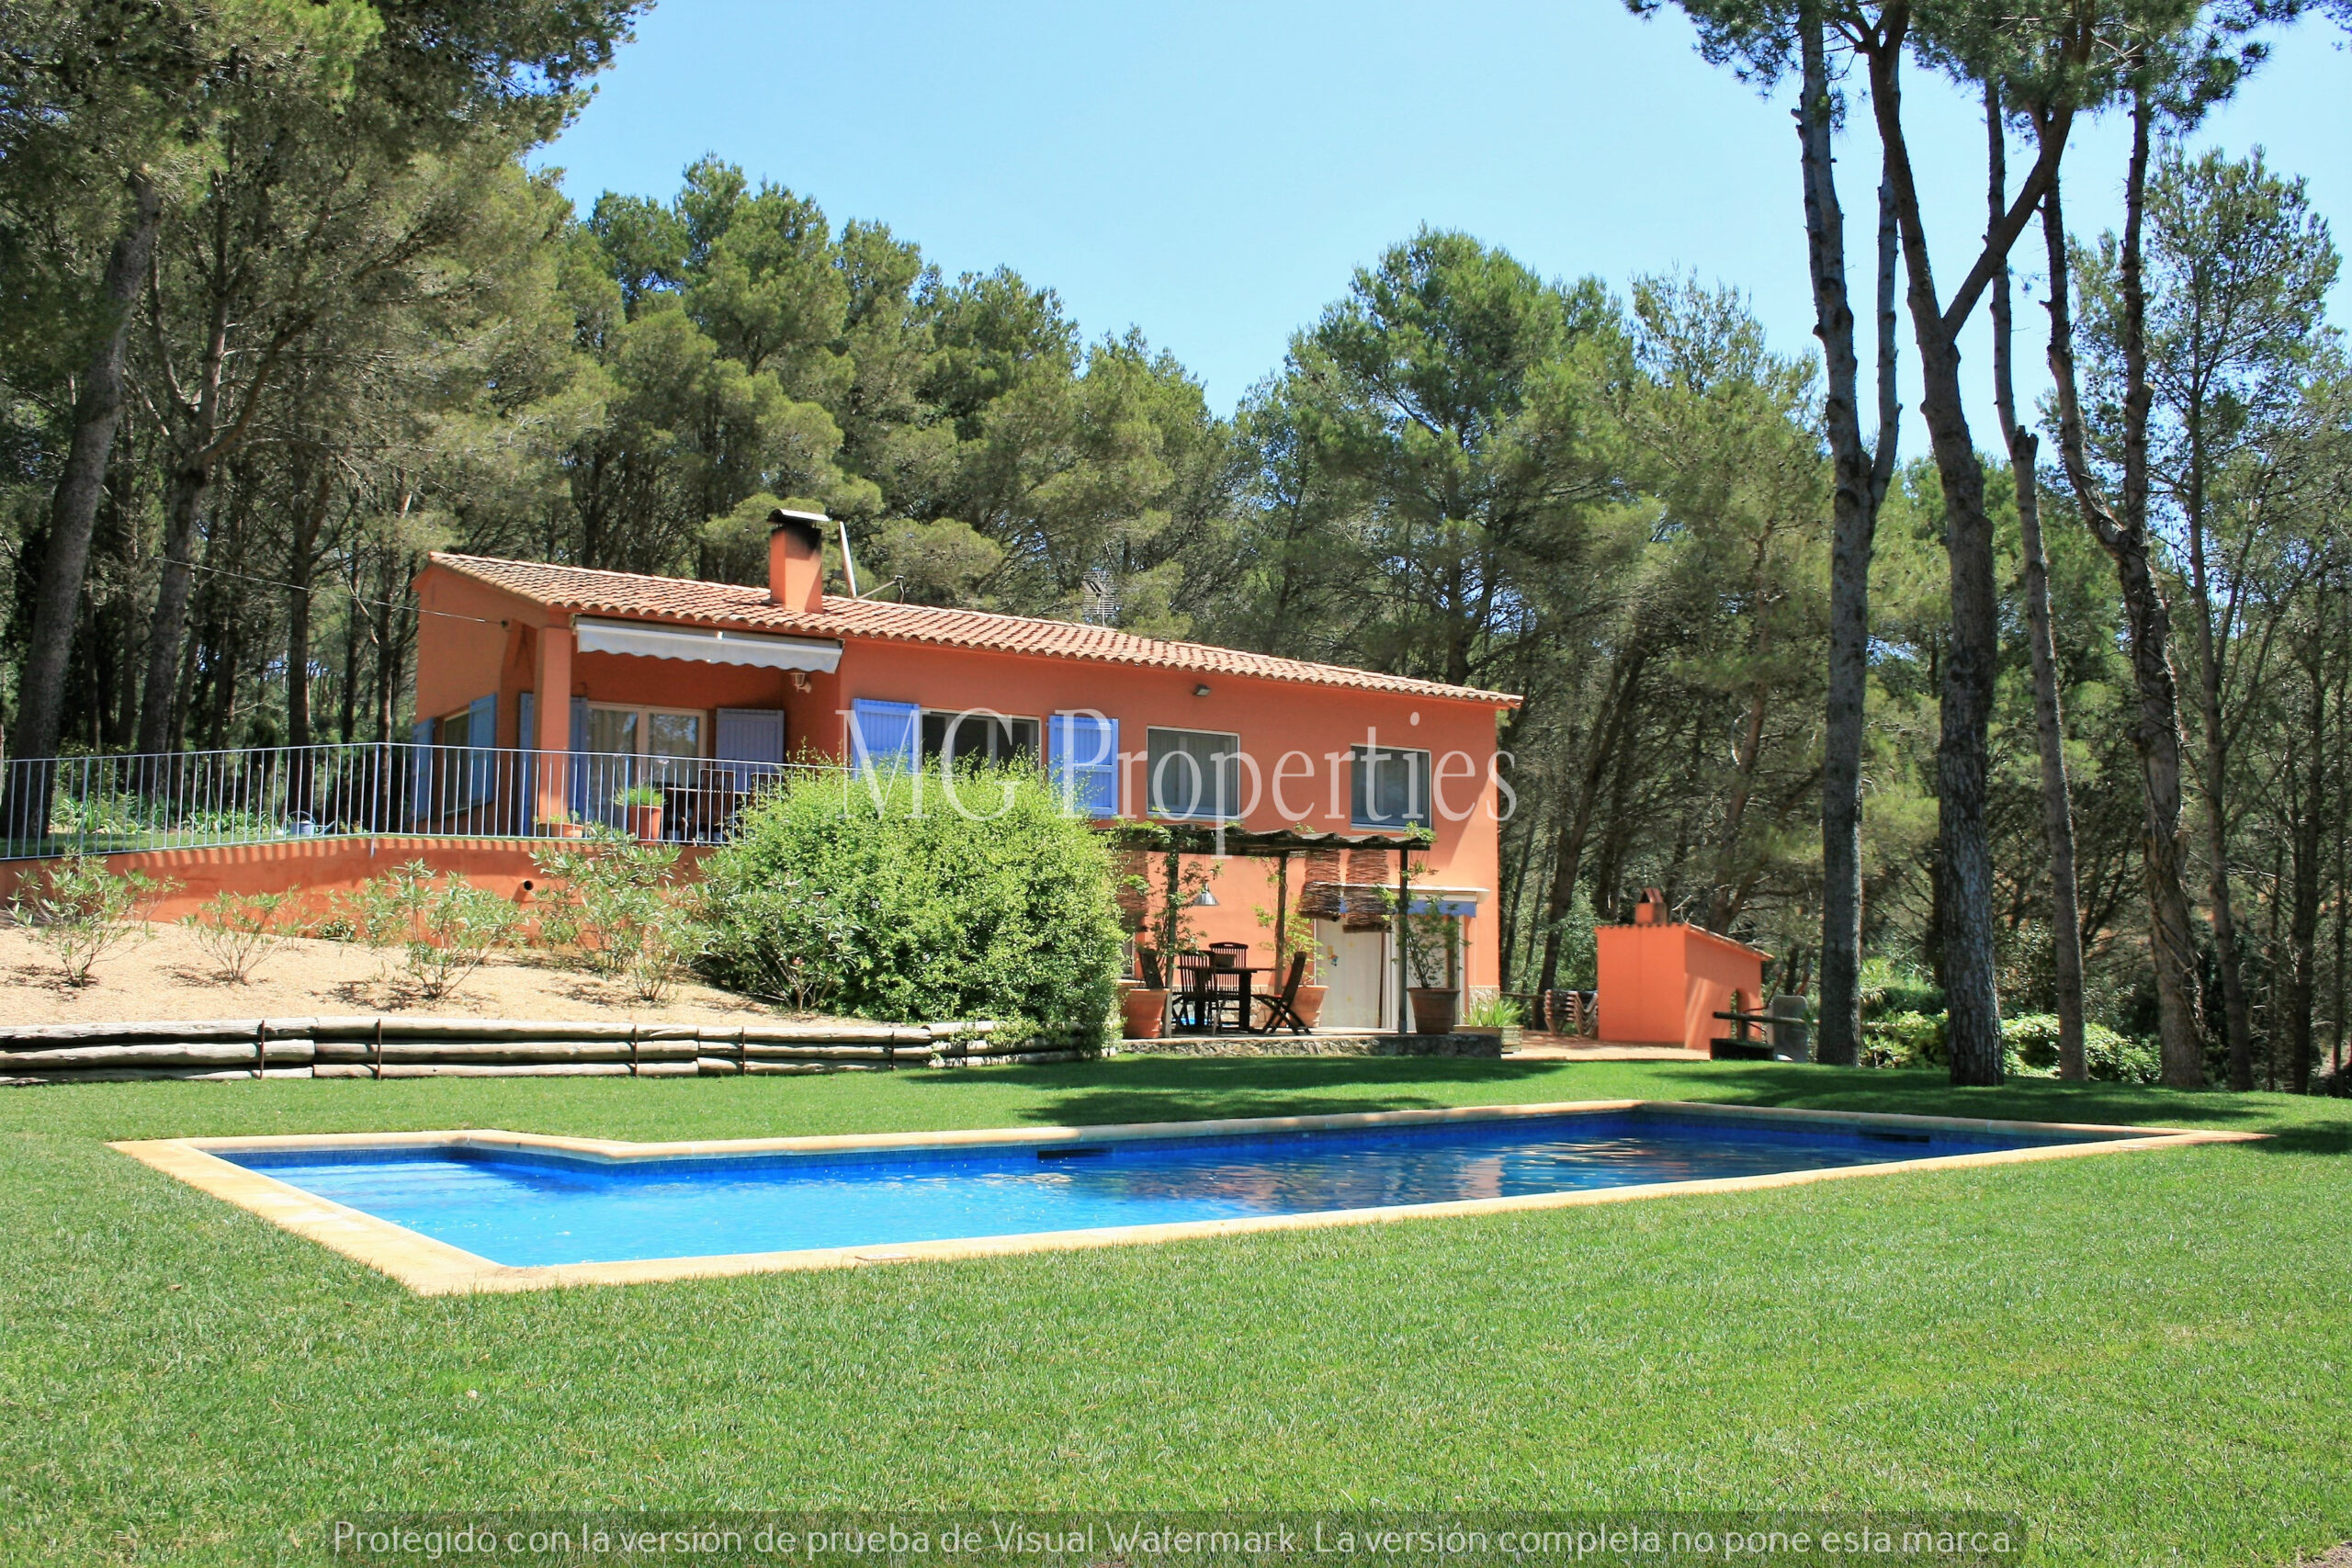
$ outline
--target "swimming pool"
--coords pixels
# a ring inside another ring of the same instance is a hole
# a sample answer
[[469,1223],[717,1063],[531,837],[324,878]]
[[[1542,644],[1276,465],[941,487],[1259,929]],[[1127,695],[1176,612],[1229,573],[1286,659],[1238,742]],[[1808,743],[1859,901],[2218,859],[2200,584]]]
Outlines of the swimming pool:
[[1744,1124],[1633,1111],[1503,1122],[1162,1137],[1012,1146],[673,1157],[620,1163],[559,1150],[519,1148],[232,1152],[230,1162],[509,1267],[886,1246],[1000,1235],[1453,1202],[1657,1182],[1712,1180],[2037,1146],[2050,1140],[1925,1130]]
[[138,1156],[419,1286],[421,1273],[490,1288],[863,1262],[1556,1204],[2075,1153],[2206,1137],[2161,1130],[1798,1112],[1652,1102],[1603,1102],[1182,1123],[653,1146],[487,1133],[194,1140],[124,1146]]

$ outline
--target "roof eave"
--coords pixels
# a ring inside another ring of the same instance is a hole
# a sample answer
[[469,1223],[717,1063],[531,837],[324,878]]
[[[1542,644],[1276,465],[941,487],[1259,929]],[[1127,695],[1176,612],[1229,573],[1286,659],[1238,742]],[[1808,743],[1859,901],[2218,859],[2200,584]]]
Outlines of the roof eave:
[[[845,643],[858,640],[951,649],[1012,658],[1072,660],[1141,670],[1161,670],[1176,675],[1214,674],[1216,679],[1262,681],[1283,685],[1353,691],[1505,710],[1520,707],[1524,700],[1518,694],[1444,686],[1433,683],[1400,686],[1258,671],[1191,671],[1181,665],[1076,650],[987,648],[944,638],[820,623],[833,620],[822,604],[856,603],[826,594],[814,614],[780,610],[777,617],[752,618],[740,614],[686,614],[652,612],[534,593],[468,568],[472,558],[435,550],[418,575],[437,567],[552,614],[606,615],[654,625],[763,628],[836,638]],[[1377,672],[1292,660],[1308,668],[1380,678]],[[1010,620],[1038,621],[1036,617],[1005,616]],[[1211,649],[1220,652],[1241,653],[1246,650]],[[1172,645],[1206,648],[1211,645]]]

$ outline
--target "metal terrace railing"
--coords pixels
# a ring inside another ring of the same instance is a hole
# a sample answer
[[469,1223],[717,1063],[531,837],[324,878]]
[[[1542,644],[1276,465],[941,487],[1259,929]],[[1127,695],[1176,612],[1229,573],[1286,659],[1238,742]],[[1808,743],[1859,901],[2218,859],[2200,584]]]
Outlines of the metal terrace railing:
[[835,771],[808,764],[385,742],[171,753],[10,760],[0,772],[0,859],[257,844],[330,836],[423,835],[481,839],[561,837],[598,823],[676,843],[715,843],[725,838],[743,807],[792,776]]

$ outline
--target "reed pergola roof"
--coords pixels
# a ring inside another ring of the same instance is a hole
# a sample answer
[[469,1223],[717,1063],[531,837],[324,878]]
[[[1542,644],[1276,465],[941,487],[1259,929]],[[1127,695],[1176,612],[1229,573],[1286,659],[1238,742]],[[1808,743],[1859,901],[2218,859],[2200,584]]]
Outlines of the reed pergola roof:
[[[1277,862],[1273,945],[1278,955],[1286,950],[1289,917],[1288,866],[1292,855],[1346,851],[1385,852],[1397,854],[1396,897],[1386,916],[1398,936],[1396,945],[1396,1031],[1408,1033],[1406,992],[1408,981],[1404,921],[1410,908],[1408,893],[1409,855],[1432,844],[1434,835],[1426,828],[1411,828],[1400,833],[1347,833],[1293,828],[1254,829],[1216,823],[1146,821],[1119,823],[1107,829],[1117,849],[1147,854],[1272,858]],[[1169,897],[1176,897],[1175,861],[1169,863]]]
[[1238,828],[1194,822],[1123,823],[1109,829],[1117,848],[1148,852],[1269,858],[1320,851],[1354,850],[1406,853],[1429,848],[1434,837],[1427,829],[1413,829],[1401,833],[1347,833],[1291,828],[1265,829]]

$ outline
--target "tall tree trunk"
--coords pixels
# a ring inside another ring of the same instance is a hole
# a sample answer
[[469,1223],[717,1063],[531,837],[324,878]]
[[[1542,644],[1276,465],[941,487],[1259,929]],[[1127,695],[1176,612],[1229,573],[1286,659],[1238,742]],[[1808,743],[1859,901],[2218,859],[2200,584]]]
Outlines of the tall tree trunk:
[[371,708],[375,739],[380,742],[393,739],[391,724],[398,674],[399,655],[392,643],[390,604],[379,601],[374,618],[374,674]]
[[[2310,745],[2310,775],[2306,787],[2312,794],[2294,829],[2288,944],[2290,949],[2284,1023],[2288,1038],[2290,1089],[2297,1093],[2308,1092],[2316,1058],[2313,1015],[2317,998],[2316,941],[2319,918],[2322,803],[2317,793],[2324,788],[2324,750],[2315,742]],[[2314,718],[2320,717],[2318,702],[2313,702]]]
[[1629,806],[1633,773],[1631,743],[1620,750],[1614,764],[1611,784],[1608,825],[1601,840],[1601,856],[1594,878],[1596,916],[1602,919],[1613,918],[1626,856],[1630,850],[1634,826]]
[[[2010,277],[2006,266],[1992,284],[1991,301],[1996,407],[2010,460],[2020,523],[2022,560],[2046,843],[2050,858],[2051,926],[2057,1018],[2060,1025],[2059,1072],[2063,1080],[2086,1080],[2082,939],[2070,793],[2064,750],[2064,728],[2049,592],[2049,570],[2039,516],[2038,438],[2017,419],[2014,387]],[[1998,86],[1988,83],[1986,90],[1989,223],[1998,223],[2006,209],[2006,142]]]
[[[2157,987],[2163,1082],[2173,1088],[2199,1089],[2204,1078],[2197,955],[2186,888],[2177,689],[2170,657],[2169,609],[2153,570],[2147,519],[2148,473],[2147,422],[2152,400],[2145,346],[2142,250],[2151,109],[2143,95],[2134,100],[2132,148],[2127,175],[2127,214],[2120,267],[2125,328],[2124,470],[2120,507],[2109,505],[2087,458],[2072,344],[2070,283],[2060,185],[2053,179],[2044,201],[2052,323],[2049,355],[2058,412],[2061,457],[2084,518],[2116,565],[2130,637],[2137,709],[2132,739],[2140,765],[2143,807],[2143,857],[2151,921],[2151,953]],[[2055,131],[2041,124],[2044,140]]]
[[158,591],[152,611],[136,750],[155,754],[173,749],[187,606],[192,593],[195,547],[212,488],[219,451],[216,440],[230,323],[227,301],[215,299],[193,400],[173,396],[173,427],[165,446],[168,468]]
[[245,639],[237,622],[225,618],[219,627],[219,640],[213,650],[216,660],[212,706],[207,721],[207,750],[222,750],[228,748],[234,716],[238,681],[243,666]]
[[[175,673],[181,661],[194,567],[194,552],[220,463],[238,448],[263,400],[267,382],[283,352],[299,333],[289,329],[263,349],[240,351],[252,363],[243,380],[240,406],[232,412],[224,379],[231,361],[231,334],[236,324],[226,284],[216,288],[209,303],[205,341],[192,397],[173,381],[169,392],[171,423],[162,573],[149,632],[138,744],[141,752],[170,750],[177,731]],[[160,345],[164,336],[158,297],[155,331]]]
[[2185,506],[2202,732],[2200,794],[2208,863],[2209,918],[2222,985],[2230,1089],[2249,1091],[2253,1085],[2252,1028],[2230,873],[2228,786],[2230,738],[2222,715],[2222,676],[2208,560],[2201,420],[2193,413],[2188,424],[2190,446]]
[[2347,1032],[2347,983],[2352,981],[2352,836],[2344,818],[2346,803],[2352,800],[2352,790],[2346,787],[2342,752],[2345,744],[2347,711],[2352,711],[2352,693],[2339,686],[2336,703],[2336,764],[2339,779],[2335,794],[2335,852],[2331,1067],[2341,1092]]
[[[2352,908],[2352,832],[2346,819],[2347,803],[2352,803],[2352,782],[2345,756],[2348,714],[2352,714],[2352,650],[2339,650],[2334,704],[2335,734],[2333,746],[2320,748],[2330,755],[2335,781],[2331,822],[2335,851],[2334,898],[2335,914],[2332,998],[2331,1071],[2338,1076],[2336,1088],[2341,1091],[2347,1021],[2347,983],[2352,977],[2347,968],[2352,957],[2352,927],[2346,924]],[[2341,632],[2341,607],[2338,622],[2322,622]]]
[[[2328,756],[2327,738],[2327,586],[2324,578],[2315,587],[2316,611],[2311,628],[2305,662],[2310,689],[2303,729],[2288,727],[2290,797],[2296,808],[2290,828],[2291,885],[2289,937],[2290,960],[2284,1024],[2288,1035],[2290,1087],[2295,1093],[2308,1092],[2316,1059],[2314,1015],[2318,995],[2317,941],[2323,863],[2326,848]],[[2293,777],[2300,750],[2309,758],[2300,782]]]
[[1894,423],[1886,406],[1892,399],[1894,225],[1891,188],[1881,185],[1881,326],[1878,367],[1882,417],[1876,457],[1863,446],[1860,420],[1855,322],[1847,286],[1842,208],[1836,187],[1824,22],[1818,0],[1805,0],[1799,22],[1803,70],[1798,120],[1809,265],[1815,302],[1815,333],[1823,345],[1828,382],[1823,408],[1835,478],[1822,816],[1824,883],[1818,1060],[1850,1066],[1860,1059],[1860,979],[1862,912],[1861,770],[1869,649],[1869,575],[1876,521],[1894,452]]
[[1986,818],[1988,735],[1997,658],[1997,602],[1982,468],[1965,416],[1956,335],[1937,296],[1923,221],[1901,130],[1899,72],[1902,39],[1896,35],[1869,52],[1871,102],[1894,179],[1908,280],[1907,295],[1922,376],[1922,411],[1942,489],[1951,606],[1951,634],[1944,662],[1938,762],[1939,890],[1951,1077],[1956,1085],[1997,1085],[2003,1073],[1994,940],[1994,883]]
[[311,744],[310,665],[312,619],[311,587],[315,565],[316,542],[322,527],[332,486],[333,468],[323,459],[308,497],[299,497],[291,522],[287,584],[288,592],[288,637],[287,744],[299,748]]
[[[1729,792],[1721,818],[1703,925],[1709,930],[1726,935],[1744,905],[1747,888],[1737,866],[1738,847],[1744,832],[1746,812],[1751,803],[1770,705],[1770,683],[1758,678],[1750,682],[1746,715],[1734,745]],[[1750,600],[1760,604],[1764,600],[1765,570],[1770,547],[1770,536],[1759,536],[1751,561]],[[1758,616],[1752,623],[1757,628],[1751,654],[1759,663],[1770,656],[1770,618]]]
[[[346,594],[347,602],[344,621],[343,654],[338,698],[338,739],[347,746],[356,739],[356,711],[359,662],[359,636],[362,610],[356,596],[356,551],[352,552],[352,583]],[[526,747],[532,743],[526,736],[519,742]]]
[[2272,872],[2267,898],[2261,899],[2266,925],[2262,949],[2268,969],[2266,1000],[2268,1010],[2263,1031],[2264,1089],[2274,1092],[2278,1086],[2279,1034],[2276,1015],[2280,1001],[2281,979],[2279,917],[2288,876],[2287,852],[2284,840],[2274,834]]
[[213,466],[209,459],[175,462],[168,477],[160,580],[150,625],[139,729],[134,748],[141,753],[161,753],[170,747],[188,604],[193,587],[194,555],[205,509],[212,486]]
[[[109,254],[102,284],[108,321],[104,336],[94,346],[74,403],[72,442],[53,496],[28,645],[19,676],[17,711],[11,755],[21,761],[54,757],[60,735],[65,682],[105,472],[125,407],[124,354],[134,306],[149,268],[161,214],[161,190],[141,168],[129,175],[132,209]],[[48,768],[11,768],[0,819],[8,837],[44,832],[51,779]]]

